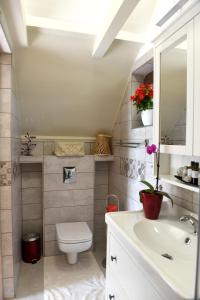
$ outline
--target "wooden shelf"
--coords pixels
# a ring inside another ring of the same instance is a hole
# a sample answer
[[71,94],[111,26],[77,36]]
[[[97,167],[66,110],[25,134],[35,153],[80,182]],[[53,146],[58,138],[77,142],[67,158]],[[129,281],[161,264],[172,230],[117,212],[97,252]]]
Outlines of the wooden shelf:
[[180,187],[184,189],[190,190],[190,191],[199,193],[199,187],[194,186],[185,184],[177,179],[172,175],[162,175],[160,176],[161,180],[161,181],[172,184],[173,185]]

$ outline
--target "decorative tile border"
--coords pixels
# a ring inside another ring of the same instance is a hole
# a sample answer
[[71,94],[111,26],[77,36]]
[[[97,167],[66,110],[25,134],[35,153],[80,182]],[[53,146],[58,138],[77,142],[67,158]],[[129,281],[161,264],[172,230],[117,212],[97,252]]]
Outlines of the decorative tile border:
[[144,179],[145,175],[145,163],[141,161],[135,160],[137,159],[132,159],[124,157],[120,157],[120,175],[136,180],[140,180]]
[[0,186],[11,186],[12,182],[12,173],[11,162],[4,162],[0,161]]

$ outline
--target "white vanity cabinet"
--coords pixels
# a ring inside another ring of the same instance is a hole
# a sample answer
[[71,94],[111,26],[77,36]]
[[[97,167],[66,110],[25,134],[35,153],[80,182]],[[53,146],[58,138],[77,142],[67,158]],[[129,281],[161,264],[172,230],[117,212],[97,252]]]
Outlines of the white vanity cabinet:
[[190,11],[170,27],[155,41],[154,56],[154,140],[156,144],[161,143],[161,153],[185,155],[200,155],[200,15],[197,14],[200,12],[200,5],[198,4],[195,9]]
[[107,243],[107,258],[106,281],[106,300],[164,300],[157,292],[146,276],[146,275],[137,262],[133,255],[133,253],[128,251],[121,242],[112,232],[108,230]]

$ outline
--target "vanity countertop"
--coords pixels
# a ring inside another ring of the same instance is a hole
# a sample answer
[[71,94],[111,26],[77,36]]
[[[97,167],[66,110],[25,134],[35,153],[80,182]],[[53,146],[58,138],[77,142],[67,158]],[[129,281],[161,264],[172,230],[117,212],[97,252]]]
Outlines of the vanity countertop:
[[[164,202],[160,216],[158,220],[149,220],[144,217],[144,211],[107,213],[105,219],[111,231],[121,240],[123,244],[133,250],[130,252],[134,254],[137,261],[141,260],[141,265],[146,269],[145,265],[150,266],[153,271],[176,293],[183,299],[193,299],[195,277],[196,251],[196,238],[193,233],[193,229],[191,225],[179,221],[179,216],[191,214],[191,212],[175,205],[172,209],[168,202]],[[185,236],[191,237],[192,243],[191,241],[192,249],[184,243]],[[170,252],[173,256],[173,260],[166,259],[162,254]],[[140,227],[139,236],[136,233],[136,228]],[[157,236],[154,241],[154,236],[152,235],[154,231]],[[173,236],[170,231],[174,231]],[[174,240],[170,240],[171,235]],[[193,216],[197,217],[197,215],[193,214]],[[185,247],[182,252],[182,247]],[[161,243],[158,242],[160,238]]]

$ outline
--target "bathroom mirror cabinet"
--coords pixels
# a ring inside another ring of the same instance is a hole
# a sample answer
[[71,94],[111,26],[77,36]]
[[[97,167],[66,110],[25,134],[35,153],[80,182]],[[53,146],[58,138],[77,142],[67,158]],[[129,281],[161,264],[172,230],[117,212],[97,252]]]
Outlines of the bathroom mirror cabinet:
[[199,121],[200,109],[197,103],[199,96],[199,91],[200,73],[197,67],[199,63],[199,55],[196,54],[200,52],[200,41],[198,35],[200,35],[200,16],[196,17],[180,27],[173,33],[169,32],[167,37],[166,35],[156,43],[155,49],[154,82],[155,97],[154,123],[155,124],[154,133],[155,140],[158,145],[159,141],[161,145],[161,152],[171,154],[194,155],[200,155],[200,126]]

